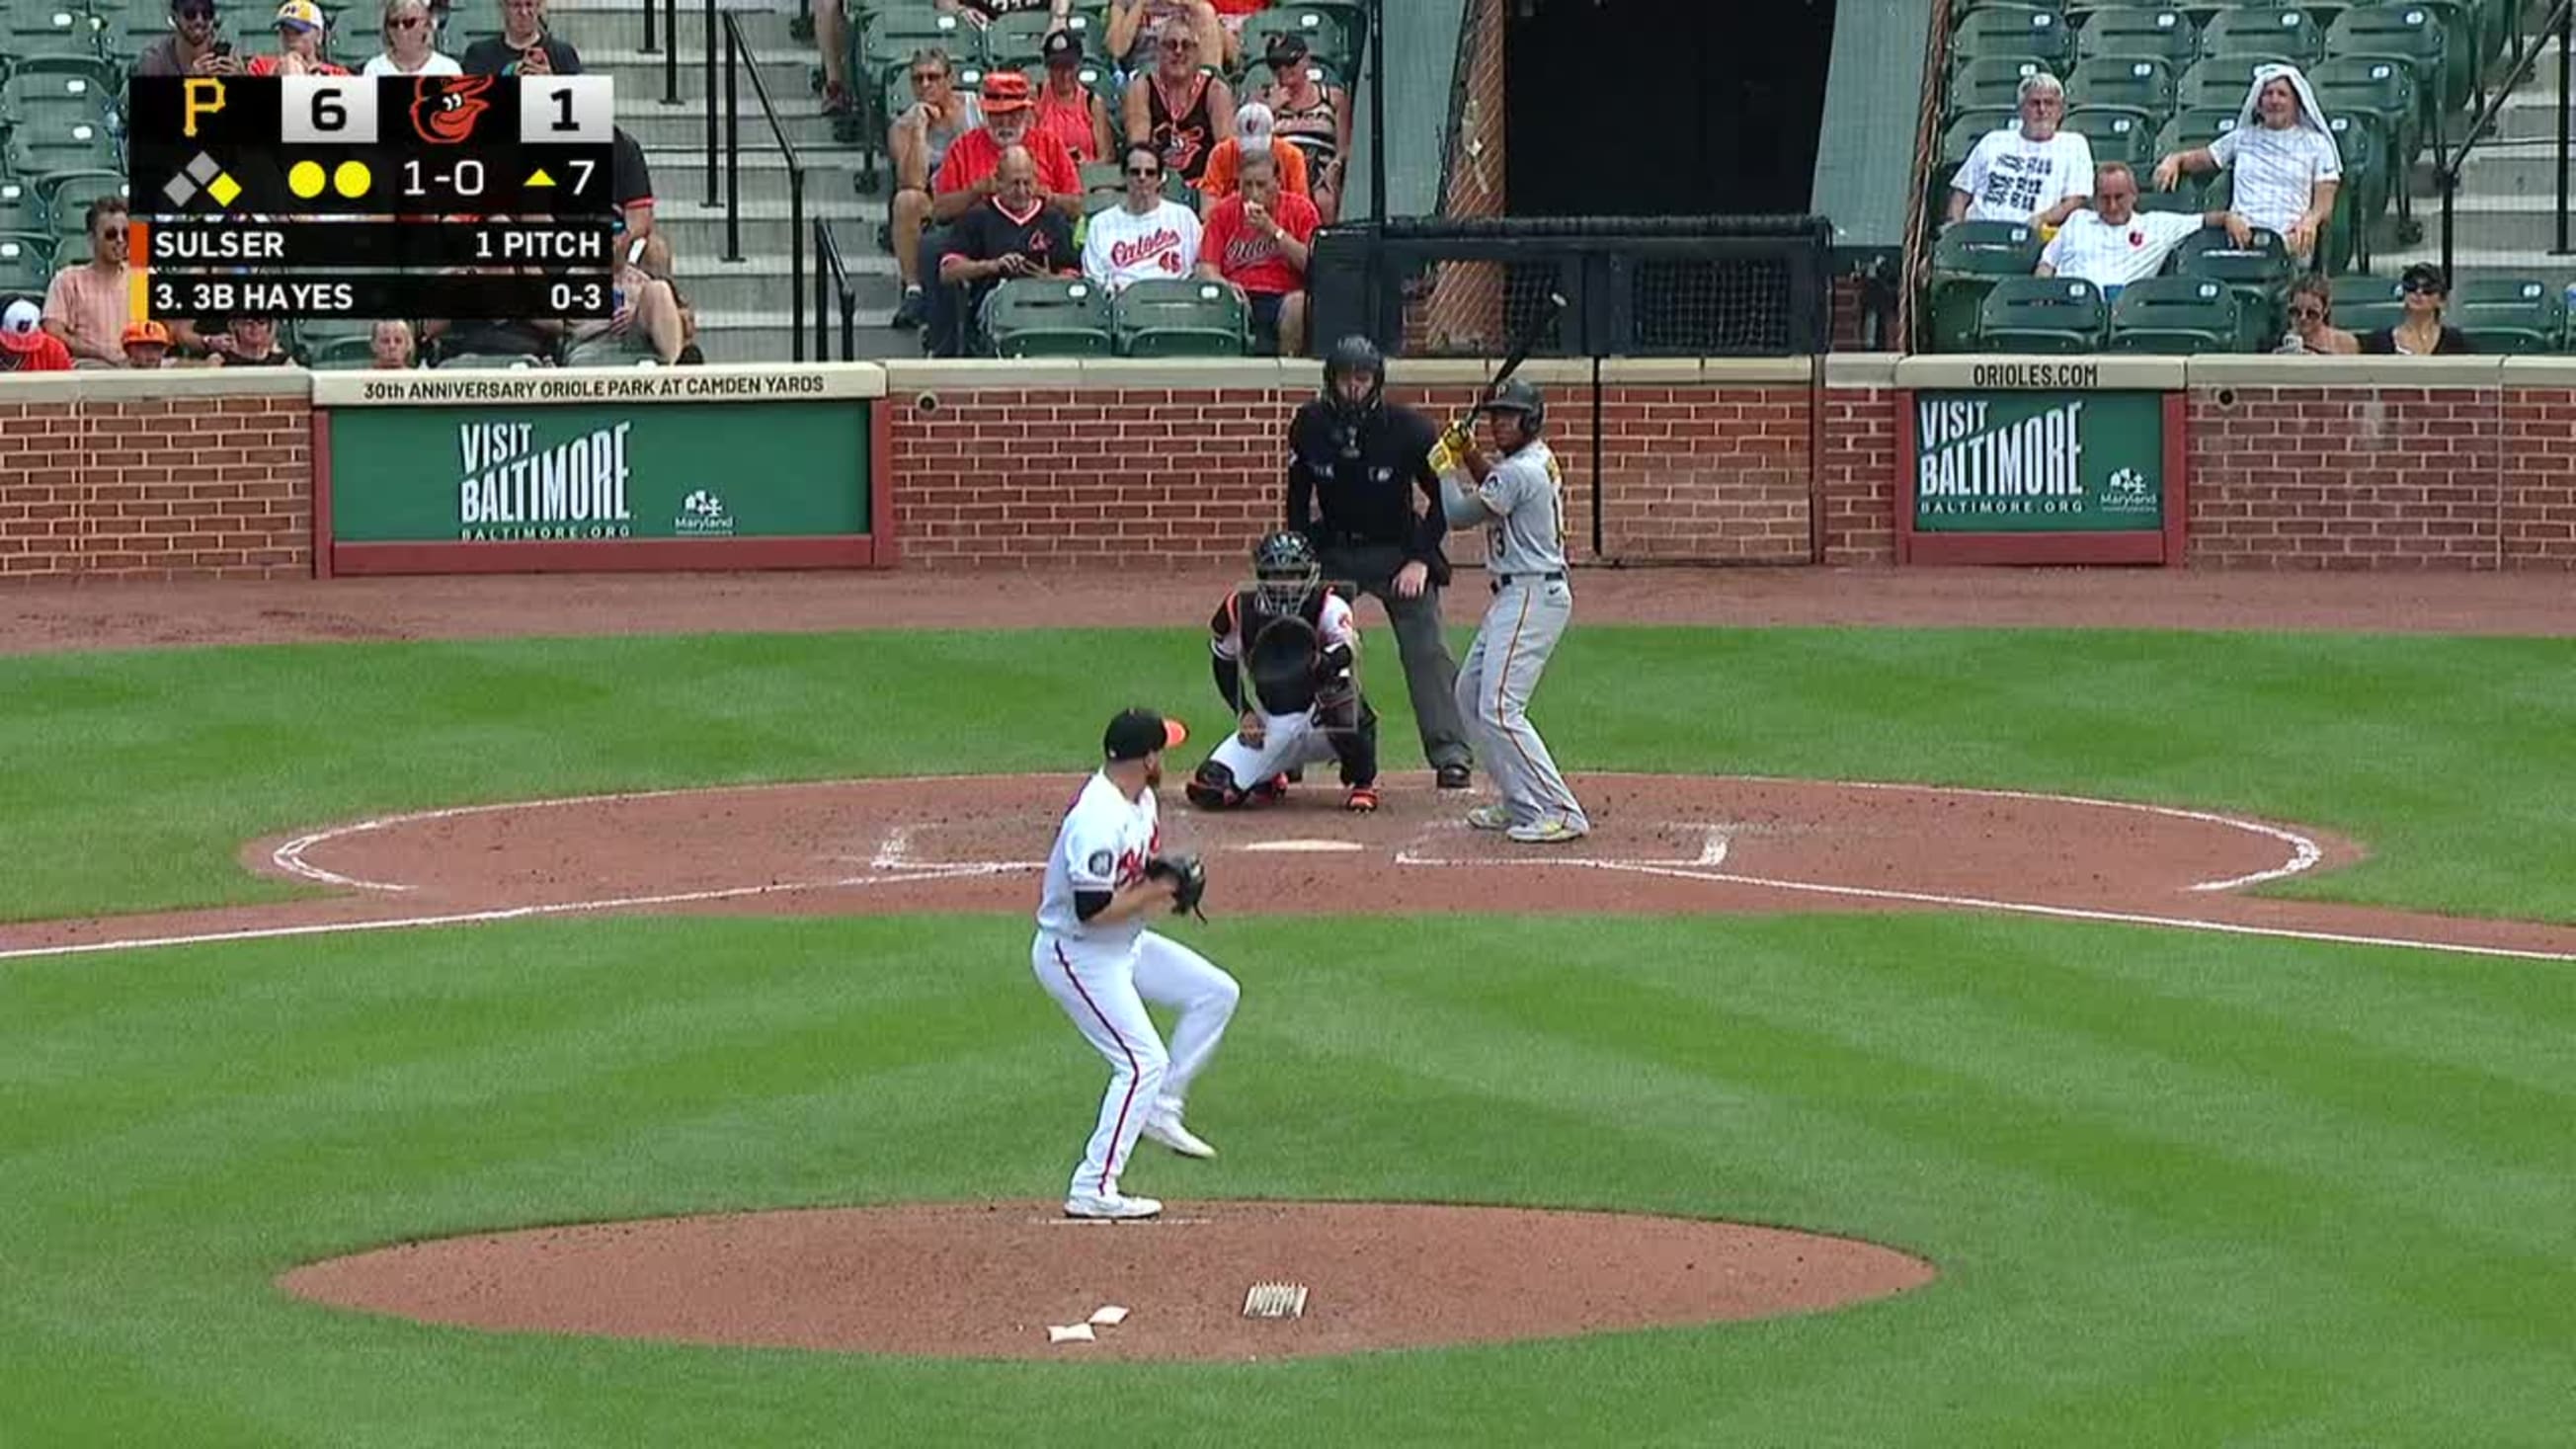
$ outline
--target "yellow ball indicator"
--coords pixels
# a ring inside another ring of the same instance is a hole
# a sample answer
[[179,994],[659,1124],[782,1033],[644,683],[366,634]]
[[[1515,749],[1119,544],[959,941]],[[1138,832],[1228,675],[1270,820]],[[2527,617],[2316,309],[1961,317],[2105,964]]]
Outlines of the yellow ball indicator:
[[342,197],[353,199],[364,197],[372,187],[371,169],[359,160],[342,161],[333,174],[333,186]]
[[294,163],[288,174],[288,184],[293,194],[300,199],[312,199],[318,197],[324,189],[326,177],[325,169],[317,162],[307,160]]

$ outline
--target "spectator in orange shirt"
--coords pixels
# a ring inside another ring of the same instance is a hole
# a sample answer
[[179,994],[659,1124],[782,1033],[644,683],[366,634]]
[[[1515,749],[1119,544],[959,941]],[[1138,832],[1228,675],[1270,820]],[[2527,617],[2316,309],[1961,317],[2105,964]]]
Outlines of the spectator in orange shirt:
[[1217,145],[1198,185],[1202,195],[1213,201],[1234,193],[1241,156],[1267,148],[1277,166],[1282,191],[1312,200],[1307,162],[1299,148],[1276,136],[1273,114],[1267,105],[1254,100],[1237,109],[1235,136]]
[[[1036,126],[1032,87],[1024,74],[1006,70],[987,75],[979,105],[984,124],[954,140],[932,181],[931,217],[941,225],[921,238],[917,248],[915,277],[938,279],[943,257],[955,248],[951,232],[958,221],[1000,192],[999,159],[1006,150],[1020,146],[1030,154],[1037,188],[1051,207],[1070,222],[1082,216],[1083,191],[1079,171],[1060,139]],[[952,287],[930,286],[925,294],[926,345],[934,351],[962,332]]]
[[0,373],[71,371],[73,361],[60,339],[40,329],[38,308],[31,302],[21,299],[11,302],[0,314]]
[[276,12],[276,30],[279,40],[279,53],[252,57],[244,71],[250,76],[298,75],[309,74],[347,76],[352,72],[322,57],[326,20],[313,0],[284,0]]
[[1258,151],[1241,159],[1238,192],[1211,210],[1203,229],[1199,275],[1232,283],[1245,295],[1250,308],[1256,348],[1267,355],[1300,356],[1304,347],[1306,270],[1310,257],[1310,240],[1321,222],[1310,200],[1281,192],[1274,160]]
[[1112,153],[1112,133],[1106,104],[1080,77],[1085,52],[1080,34],[1070,29],[1051,30],[1041,45],[1047,77],[1036,100],[1036,127],[1059,138],[1078,165],[1106,160]]
[[128,203],[121,197],[107,195],[89,203],[85,219],[91,254],[90,260],[61,268],[49,284],[43,312],[44,330],[62,342],[77,365],[124,367],[123,336],[131,314]]
[[168,329],[162,322],[146,320],[131,324],[124,330],[122,341],[127,368],[138,370],[156,370],[179,365],[169,357],[172,340]]

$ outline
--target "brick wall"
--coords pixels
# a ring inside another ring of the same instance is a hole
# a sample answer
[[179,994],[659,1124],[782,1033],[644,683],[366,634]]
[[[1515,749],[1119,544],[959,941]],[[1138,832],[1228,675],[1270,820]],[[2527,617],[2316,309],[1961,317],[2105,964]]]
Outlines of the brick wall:
[[303,577],[310,575],[310,404],[300,393],[155,396],[69,394],[59,382],[27,380],[0,389],[0,579],[27,580]]
[[[1287,420],[1314,391],[1311,381],[1241,389],[1134,387],[1113,394],[1070,388],[915,387],[910,378],[960,382],[969,374],[906,370],[894,392],[890,448],[904,565],[925,568],[1076,565],[1149,553],[1159,559],[1202,562],[1235,559],[1280,516]],[[1677,383],[1607,385],[1602,401],[1605,447],[1600,453],[1604,556],[1624,559],[1799,563],[1810,557],[1811,391],[1804,385],[1701,386]],[[1590,559],[1594,486],[1590,393],[1573,368],[1533,366],[1550,395],[1549,433],[1566,471],[1569,554]],[[1392,387],[1390,397],[1446,421],[1473,404],[1472,385]],[[1469,536],[1450,549],[1455,563],[1482,557]],[[916,400],[926,390],[939,400],[927,411]]]
[[1892,563],[1894,556],[1893,512],[1896,495],[1896,394],[1886,377],[1848,381],[1835,377],[1839,364],[1828,370],[1828,385],[1821,395],[1822,423],[1817,470],[1818,530],[1821,561],[1831,567]]

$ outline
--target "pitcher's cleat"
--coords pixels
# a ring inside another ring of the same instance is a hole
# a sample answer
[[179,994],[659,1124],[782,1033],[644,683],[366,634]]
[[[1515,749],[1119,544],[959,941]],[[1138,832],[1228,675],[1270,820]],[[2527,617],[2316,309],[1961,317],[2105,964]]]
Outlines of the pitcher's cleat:
[[1064,1205],[1064,1214],[1072,1218],[1102,1220],[1134,1220],[1151,1218],[1161,1214],[1163,1204],[1154,1199],[1111,1192],[1106,1194],[1078,1193],[1069,1196]]
[[1217,1155],[1215,1147],[1188,1130],[1178,1112],[1158,1110],[1149,1114],[1140,1134],[1183,1156],[1199,1159],[1211,1159]]

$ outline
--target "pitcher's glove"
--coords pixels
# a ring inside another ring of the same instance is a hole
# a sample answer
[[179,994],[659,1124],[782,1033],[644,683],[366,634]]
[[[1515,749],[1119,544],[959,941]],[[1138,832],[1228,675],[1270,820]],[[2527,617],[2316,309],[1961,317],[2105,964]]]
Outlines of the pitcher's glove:
[[1207,887],[1207,874],[1200,857],[1190,853],[1154,856],[1146,863],[1145,872],[1147,879],[1173,879],[1178,882],[1174,890],[1173,914],[1196,914],[1205,921],[1200,905]]

